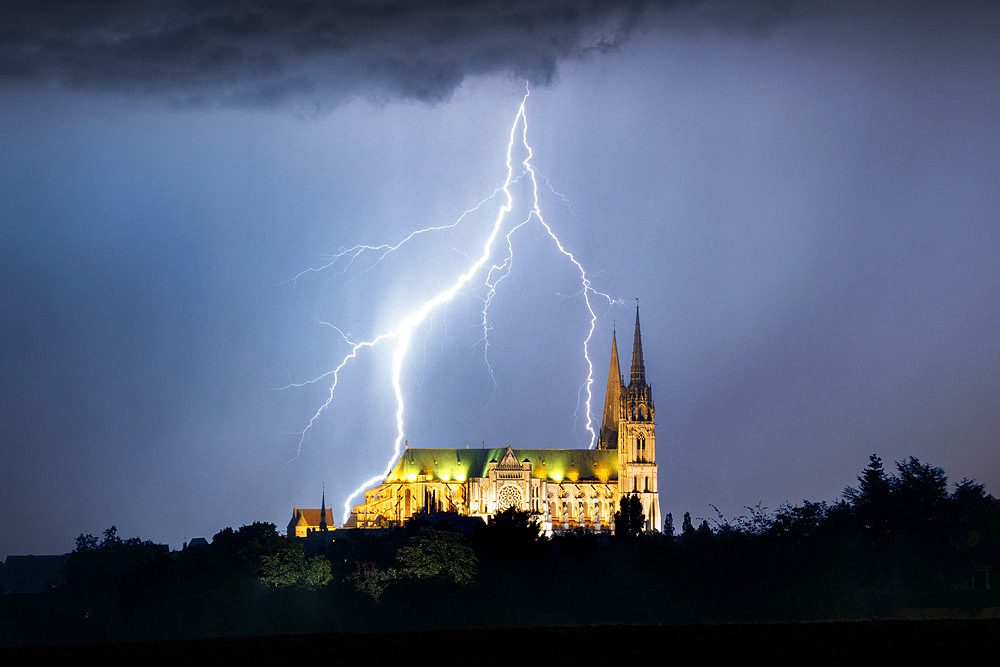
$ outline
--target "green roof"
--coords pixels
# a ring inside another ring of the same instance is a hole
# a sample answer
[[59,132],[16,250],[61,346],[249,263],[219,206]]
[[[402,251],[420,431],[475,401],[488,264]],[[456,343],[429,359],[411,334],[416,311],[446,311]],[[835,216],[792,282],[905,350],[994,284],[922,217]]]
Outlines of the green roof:
[[[395,481],[425,479],[428,474],[435,480],[459,480],[487,477],[491,459],[499,463],[505,455],[507,447],[482,449],[424,448],[407,448],[388,476],[388,481]],[[562,449],[513,449],[513,454],[519,463],[527,459],[531,462],[531,477],[544,478],[554,481],[617,481],[618,450]]]

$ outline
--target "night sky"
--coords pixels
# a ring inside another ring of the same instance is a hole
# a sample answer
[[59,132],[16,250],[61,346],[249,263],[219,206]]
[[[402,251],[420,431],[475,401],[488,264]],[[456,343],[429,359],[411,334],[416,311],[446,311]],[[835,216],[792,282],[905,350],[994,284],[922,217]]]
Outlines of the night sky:
[[[378,265],[371,254],[290,280],[356,243],[396,243],[416,228],[449,224],[504,182],[507,137],[525,89],[533,163],[547,179],[539,200],[546,220],[614,303],[595,298],[593,418],[599,421],[614,323],[624,367],[630,358],[635,296],[640,299],[646,367],[657,408],[657,451],[662,511],[708,518],[741,514],[746,506],[837,499],[876,451],[888,463],[913,455],[1000,493],[1000,17],[996,3],[736,2],[341,2],[108,2],[5,2],[0,23],[0,555],[68,552],[76,535],[108,528],[172,545],[260,519],[286,525],[293,505],[317,507],[323,482],[337,514],[351,490],[386,467],[395,437],[390,344],[362,354],[344,370],[333,402],[300,444],[300,433],[327,396],[329,381],[281,390],[328,372],[350,350],[331,323],[358,341],[373,336],[449,285],[480,249],[501,201],[493,199],[453,229],[421,235]],[[587,371],[581,347],[589,322],[575,271],[536,223],[512,236],[516,262],[490,310],[490,377],[482,341],[482,290],[474,281],[416,331],[403,372],[407,439],[412,446],[586,447],[590,441],[578,396]],[[518,221],[527,214],[525,178],[512,189]]]

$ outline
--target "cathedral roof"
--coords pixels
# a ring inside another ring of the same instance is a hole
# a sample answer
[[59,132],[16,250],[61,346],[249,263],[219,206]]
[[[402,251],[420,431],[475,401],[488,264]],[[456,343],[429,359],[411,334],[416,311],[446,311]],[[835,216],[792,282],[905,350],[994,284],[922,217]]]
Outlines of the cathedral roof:
[[[389,475],[386,481],[424,481],[429,474],[432,480],[443,481],[464,481],[470,478],[483,478],[489,476],[489,464],[503,459],[508,447],[480,449],[418,448],[407,448]],[[530,459],[532,477],[560,481],[618,481],[618,454],[616,450],[562,449],[512,449],[517,460]]]
[[[293,525],[303,525],[311,527],[318,527],[320,524],[322,510],[320,508],[310,509],[297,508],[295,511],[298,515],[293,515],[292,519]],[[332,508],[328,508],[326,514],[327,519],[326,522],[329,528],[333,528],[334,521],[333,518]]]

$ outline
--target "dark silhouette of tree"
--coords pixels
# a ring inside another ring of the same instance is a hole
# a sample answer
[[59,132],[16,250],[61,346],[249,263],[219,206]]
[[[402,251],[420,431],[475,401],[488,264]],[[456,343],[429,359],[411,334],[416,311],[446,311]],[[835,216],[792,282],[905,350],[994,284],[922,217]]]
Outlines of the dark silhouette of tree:
[[634,494],[626,494],[621,497],[619,511],[614,516],[616,537],[631,539],[636,537],[643,532],[645,524],[645,518],[641,502],[638,496]]
[[859,483],[858,488],[849,487],[844,490],[844,498],[850,503],[857,518],[869,540],[880,542],[887,538],[891,528],[891,516],[892,512],[891,497],[895,481],[886,474],[882,461],[877,454],[871,454],[868,465],[857,478]]
[[[307,559],[297,542],[280,537],[272,524],[259,523],[218,532],[210,545],[165,556],[156,545],[120,538],[113,526],[100,537],[81,535],[66,570],[71,583],[66,590],[87,600],[81,611],[95,611],[85,623],[109,635],[147,639],[170,628],[189,635],[275,632],[387,630],[427,629],[443,621],[452,625],[503,626],[512,618],[526,625],[625,623],[737,622],[889,617],[906,608],[964,608],[971,614],[1000,604],[1000,591],[984,589],[1000,559],[1000,503],[969,478],[950,486],[942,469],[910,457],[887,471],[875,454],[839,502],[783,503],[771,517],[761,506],[747,507],[749,516],[694,522],[685,512],[677,541],[670,540],[674,520],[665,515],[663,539],[635,539],[645,525],[638,496],[626,496],[615,516],[616,532],[634,539],[616,539],[586,531],[540,538],[536,517],[513,509],[498,513],[476,531],[471,522],[464,524],[473,541],[433,514],[384,531],[340,531],[323,556]],[[584,584],[558,587],[558,595],[538,594],[538,581],[576,581]],[[136,566],[135,554],[150,556],[153,567]],[[57,593],[50,597],[70,599],[77,619],[78,598]],[[461,586],[472,582],[477,586],[474,595]],[[162,578],[155,567],[168,568]]]
[[[968,572],[1000,562],[1000,501],[985,492],[984,486],[972,480],[964,479],[956,484],[950,500],[950,525],[952,533],[949,541],[955,545],[960,555],[959,567],[966,576],[966,582],[977,588],[977,583],[973,577],[968,577]],[[959,581],[957,586],[962,587],[964,582]]]
[[506,509],[498,512],[488,518],[486,529],[480,531],[479,542],[489,551],[506,554],[531,552],[537,547],[542,539],[541,534],[541,527],[537,517],[529,512],[520,510],[512,505]]
[[771,535],[800,542],[809,538],[817,533],[829,517],[830,507],[826,502],[818,502],[804,501],[801,506],[794,506],[786,503],[780,507],[766,532]]
[[[100,546],[99,539],[91,534],[80,534],[75,540],[75,552],[81,552],[95,550]],[[112,526],[104,532],[106,536],[110,530],[115,535],[117,530],[115,526]]]
[[211,547],[219,556],[243,563],[255,570],[259,568],[261,556],[274,552],[282,546],[284,540],[277,531],[274,524],[266,522],[255,522],[251,524],[242,526],[236,531],[228,527],[217,533],[213,538]]
[[667,537],[673,539],[675,535],[674,532],[674,527],[672,513],[666,513],[664,520],[663,530],[663,534]]
[[882,460],[877,454],[871,454],[868,465],[858,477],[859,486],[857,490],[849,487],[844,493],[860,503],[877,504],[883,504],[887,502],[891,488],[891,481],[885,472]]
[[169,557],[164,547],[147,540],[142,540],[137,537],[126,539],[119,538],[115,525],[105,530],[100,541],[92,535],[81,535],[76,538],[76,548],[67,557],[64,572],[69,590],[89,605],[95,614],[106,617],[111,614],[119,615],[128,613],[144,593],[163,576],[169,565]]
[[704,543],[709,541],[713,538],[713,533],[707,521],[703,519],[695,532],[694,536],[697,541]]
[[691,517],[689,512],[685,512],[682,522],[682,526],[680,538],[683,543],[689,543],[692,539],[694,537],[695,531],[693,527]]
[[908,527],[917,528],[938,524],[944,517],[945,505],[948,499],[947,486],[947,477],[941,468],[922,463],[914,456],[902,462],[897,462],[898,477],[893,486],[894,503],[902,520]]

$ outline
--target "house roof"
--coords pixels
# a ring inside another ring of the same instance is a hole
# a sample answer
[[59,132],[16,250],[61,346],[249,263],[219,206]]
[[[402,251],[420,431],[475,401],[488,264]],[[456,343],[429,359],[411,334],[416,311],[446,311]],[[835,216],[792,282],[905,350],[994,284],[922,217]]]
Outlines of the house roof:
[[[407,448],[388,476],[387,481],[409,481],[426,480],[429,474],[433,480],[457,481],[488,476],[490,462],[502,461],[507,451],[507,447],[480,449],[426,448]],[[531,468],[531,476],[556,482],[567,481],[617,481],[618,450],[560,449],[511,449],[517,461],[529,460]]]

